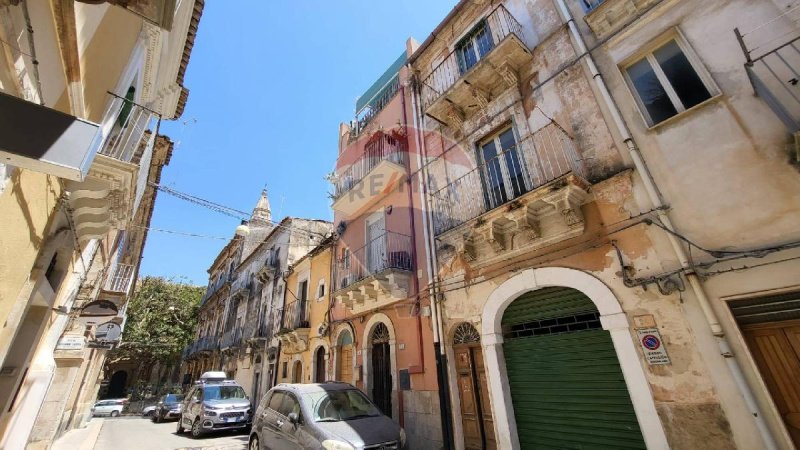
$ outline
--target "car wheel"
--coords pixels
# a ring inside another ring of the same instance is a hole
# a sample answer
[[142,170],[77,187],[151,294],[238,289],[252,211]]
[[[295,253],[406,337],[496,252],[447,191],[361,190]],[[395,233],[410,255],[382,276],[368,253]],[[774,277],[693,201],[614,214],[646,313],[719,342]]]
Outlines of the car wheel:
[[192,437],[195,438],[200,438],[203,434],[202,422],[200,418],[196,418],[192,425],[191,432]]
[[110,413],[111,418],[112,417],[116,417],[120,415],[119,411],[115,410]]
[[259,443],[257,435],[252,435],[250,439],[250,442],[248,448],[250,450],[260,450]]
[[184,432],[183,421],[183,417],[181,416],[178,421],[177,424],[176,434],[181,434]]

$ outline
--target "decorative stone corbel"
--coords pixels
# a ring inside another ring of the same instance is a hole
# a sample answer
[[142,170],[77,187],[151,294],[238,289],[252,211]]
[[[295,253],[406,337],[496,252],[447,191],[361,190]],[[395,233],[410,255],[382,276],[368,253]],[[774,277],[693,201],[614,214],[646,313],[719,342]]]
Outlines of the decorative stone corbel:
[[450,104],[446,114],[449,120],[452,127],[459,131],[462,129],[465,119],[465,115],[463,111],[458,107],[452,104]]
[[524,233],[531,240],[541,237],[537,210],[529,205],[524,205],[510,211],[505,214],[505,218],[514,223],[513,229],[514,227],[517,233]]
[[472,86],[470,92],[473,98],[476,102],[482,114],[488,114],[489,95],[484,91],[478,87]]
[[543,200],[553,205],[562,216],[567,226],[571,228],[574,228],[583,226],[584,220],[580,207],[588,193],[579,187],[574,185],[569,184],[564,188],[559,190],[544,198]]
[[508,87],[511,87],[515,85],[519,82],[519,77],[517,72],[510,63],[507,61],[495,69],[502,78]]
[[457,244],[457,252],[463,256],[465,260],[470,261],[474,261],[477,257],[477,251],[476,246],[475,237],[474,233],[466,233],[462,235]]

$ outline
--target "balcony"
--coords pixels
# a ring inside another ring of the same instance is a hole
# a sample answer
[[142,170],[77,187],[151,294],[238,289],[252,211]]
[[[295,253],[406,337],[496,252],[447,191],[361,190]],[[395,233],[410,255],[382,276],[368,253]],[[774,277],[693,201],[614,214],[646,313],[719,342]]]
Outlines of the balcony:
[[263,283],[266,283],[274,277],[280,270],[280,261],[279,252],[274,250],[269,250],[266,257],[264,266],[260,268],[256,275],[259,280]]
[[222,336],[220,343],[220,349],[223,350],[230,349],[234,347],[238,347],[242,341],[242,330],[240,327],[236,327],[225,332]]
[[661,0],[581,0],[581,5],[586,13],[585,20],[587,24],[599,39],[608,36],[638,16],[642,15],[652,7],[661,2]]
[[224,289],[229,289],[231,285],[230,280],[226,277],[222,277],[215,283],[209,287],[207,289],[204,295],[201,300],[200,304],[202,305],[216,294]]
[[199,356],[213,351],[219,349],[219,337],[208,335],[200,338],[185,348],[183,354],[183,359]]
[[456,249],[468,261],[490,261],[511,256],[516,252],[542,246],[582,234],[584,229],[584,221],[580,206],[588,195],[588,184],[585,180],[584,167],[572,138],[555,122],[551,122],[528,138],[505,150],[492,159],[466,173],[432,194],[435,233],[438,240]]
[[525,44],[521,26],[517,21],[501,4],[489,14],[459,43],[454,50],[423,79],[421,92],[423,108],[428,115],[459,130],[464,121],[480,111],[485,112],[489,102],[519,82],[519,71],[532,63],[532,55]]
[[[373,204],[379,199],[393,190],[400,183],[404,181],[408,166],[406,140],[404,136],[392,135],[379,132],[367,141],[364,147],[364,152],[357,155],[352,155],[347,150],[341,154],[337,162],[338,169],[334,181],[333,208],[337,211],[351,217],[356,215]],[[350,148],[358,148],[356,144]]]
[[307,315],[309,305],[307,300],[297,300],[286,305],[282,312],[282,316],[281,329],[278,337],[281,341],[283,352],[290,354],[302,352],[308,348],[308,344],[310,329]]
[[800,28],[797,24],[798,16],[796,7],[766,22],[770,26],[758,25],[749,31],[740,31],[737,27],[735,31],[746,60],[744,67],[757,96],[761,98],[784,124],[787,130],[794,135],[794,157],[796,162],[800,162],[800,81],[800,45]]
[[410,236],[392,232],[387,232],[358,249],[351,252],[347,258],[336,262],[336,279],[334,297],[356,313],[376,308],[408,296],[413,269],[412,254],[413,241]]
[[102,129],[104,141],[89,170],[87,177],[82,181],[68,181],[66,187],[69,192],[69,203],[72,210],[78,236],[82,242],[95,238],[102,238],[111,228],[124,229],[133,216],[145,190],[150,167],[150,162],[156,141],[156,133],[149,131],[157,128],[157,115],[150,110],[115,96],[107,113]]
[[121,264],[115,262],[108,270],[103,286],[104,293],[113,295],[126,296],[129,294],[134,278],[136,267],[130,264]]

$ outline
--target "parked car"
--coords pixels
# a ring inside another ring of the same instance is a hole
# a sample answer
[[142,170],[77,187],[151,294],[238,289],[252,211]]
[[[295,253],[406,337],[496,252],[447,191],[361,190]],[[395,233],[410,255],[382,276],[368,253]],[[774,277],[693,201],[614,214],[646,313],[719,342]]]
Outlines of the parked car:
[[156,407],[156,405],[151,405],[144,407],[142,410],[142,416],[145,417],[152,417],[155,411]]
[[103,416],[107,415],[113,417],[119,416],[122,412],[127,403],[127,399],[110,399],[98,401],[91,409],[92,416]]
[[184,399],[177,426],[177,434],[183,433],[185,429],[190,430],[192,437],[197,438],[209,432],[221,430],[235,430],[244,431],[250,427],[252,414],[250,401],[243,388],[234,381],[226,379],[224,372],[206,372],[201,377],[199,381],[189,390]]
[[159,423],[160,422],[167,419],[178,419],[182,410],[182,403],[185,397],[181,394],[169,394],[162,396],[155,408],[152,417],[153,422]]
[[370,449],[395,450],[405,448],[406,438],[404,430],[391,419],[385,415],[359,390],[350,384],[339,382],[328,382],[316,384],[280,384],[271,389],[262,399],[254,415],[248,450],[283,449],[300,449],[319,448],[329,450],[357,450]]

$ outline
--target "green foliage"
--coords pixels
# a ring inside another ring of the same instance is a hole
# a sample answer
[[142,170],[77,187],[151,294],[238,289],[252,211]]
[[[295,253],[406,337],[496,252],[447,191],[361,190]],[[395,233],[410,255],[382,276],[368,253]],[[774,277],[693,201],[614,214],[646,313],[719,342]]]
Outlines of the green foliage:
[[179,360],[183,348],[193,341],[199,303],[206,288],[191,285],[162,277],[145,277],[137,286],[135,293],[128,303],[127,320],[122,338],[122,344],[109,355],[109,362],[128,359],[136,361],[143,365],[151,365],[156,362],[168,364]]

